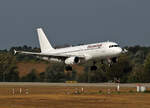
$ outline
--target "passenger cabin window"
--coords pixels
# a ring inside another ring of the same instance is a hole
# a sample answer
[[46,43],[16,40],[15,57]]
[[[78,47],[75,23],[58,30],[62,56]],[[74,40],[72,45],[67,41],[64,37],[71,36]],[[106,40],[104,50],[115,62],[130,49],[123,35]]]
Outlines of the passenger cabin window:
[[119,45],[110,45],[109,48],[115,47],[119,47]]

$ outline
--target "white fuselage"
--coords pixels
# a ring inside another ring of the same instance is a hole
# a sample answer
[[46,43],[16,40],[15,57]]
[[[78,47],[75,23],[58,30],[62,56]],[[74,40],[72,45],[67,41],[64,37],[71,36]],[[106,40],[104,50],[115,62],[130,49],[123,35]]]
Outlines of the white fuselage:
[[119,55],[122,51],[122,50],[117,43],[113,42],[105,42],[90,44],[77,46],[73,47],[69,47],[65,48],[54,49],[48,40],[45,34],[42,29],[43,28],[38,28],[37,30],[40,46],[41,52],[39,53],[35,52],[19,51],[14,50],[14,54],[19,53],[30,55],[36,55],[36,56],[45,60],[60,61],[64,61],[66,65],[67,64],[70,64],[79,63],[81,59],[82,60],[89,60],[94,58],[107,59],[108,59],[119,56]]
[[78,56],[76,57],[80,56],[84,56],[85,58],[85,60],[89,60],[94,58],[98,58],[102,59],[116,57],[122,52],[122,49],[114,42],[104,42],[100,43],[97,43],[93,44],[83,45],[71,47],[56,49],[53,51],[49,51],[46,53],[44,54],[46,55],[50,55],[48,54],[53,55],[58,54],[67,55]]

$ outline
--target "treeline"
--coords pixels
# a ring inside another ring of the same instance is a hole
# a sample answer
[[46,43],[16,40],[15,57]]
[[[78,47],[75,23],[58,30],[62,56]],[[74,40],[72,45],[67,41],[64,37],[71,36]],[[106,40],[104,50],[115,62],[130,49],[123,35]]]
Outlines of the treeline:
[[12,47],[9,51],[7,50],[1,50],[0,53],[0,81],[15,82],[21,81],[22,82],[63,82],[71,80],[81,82],[97,83],[100,82],[110,82],[119,81],[123,83],[129,82],[127,83],[144,82],[150,82],[150,47],[132,46],[134,47],[124,47],[129,51],[127,52],[129,53],[120,55],[118,62],[110,67],[105,63],[101,64],[100,60],[96,60],[98,69],[95,71],[91,71],[90,68],[91,64],[92,66],[92,61],[89,61],[84,64],[79,64],[80,67],[83,67],[83,71],[75,68],[74,67],[72,71],[66,72],[64,69],[65,65],[62,63],[54,63],[44,62],[51,65],[47,67],[44,72],[38,74],[37,70],[35,69],[31,70],[31,72],[25,76],[20,78],[16,63],[19,62],[23,61],[30,62],[41,62],[43,61],[39,59],[34,56],[17,55],[13,56],[13,51],[14,49],[18,50],[31,51],[40,52],[40,48],[34,48],[26,46],[22,46],[24,47]]

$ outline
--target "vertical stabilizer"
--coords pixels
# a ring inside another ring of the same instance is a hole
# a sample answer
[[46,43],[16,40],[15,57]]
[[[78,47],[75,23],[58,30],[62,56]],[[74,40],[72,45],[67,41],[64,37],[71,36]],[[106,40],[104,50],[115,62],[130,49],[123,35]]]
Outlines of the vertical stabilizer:
[[42,29],[43,28],[37,28],[38,38],[39,36],[39,41],[41,49],[42,54],[43,52],[47,52],[51,50],[55,50],[54,49],[49,42],[45,34]]

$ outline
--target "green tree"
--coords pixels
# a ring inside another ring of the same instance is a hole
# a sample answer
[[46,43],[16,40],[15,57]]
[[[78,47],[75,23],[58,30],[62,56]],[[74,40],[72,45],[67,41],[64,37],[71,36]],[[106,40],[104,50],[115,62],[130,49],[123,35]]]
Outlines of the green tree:
[[128,57],[126,54],[124,54],[120,56],[117,63],[113,64],[112,67],[109,68],[109,71],[107,71],[107,76],[108,80],[112,80],[116,79],[119,80],[119,78],[121,82],[126,82],[128,80],[128,76],[132,70],[132,66]]
[[48,66],[45,72],[45,81],[48,82],[64,82],[65,80],[64,69],[64,65],[61,63],[57,63],[53,64],[50,64],[52,65]]
[[150,53],[149,53],[146,58],[145,62],[144,63],[144,74],[145,82],[150,82]]
[[80,76],[81,79],[79,80],[82,82],[90,82],[88,83],[92,82],[95,83],[102,82],[106,82],[107,81],[106,77],[106,73],[107,67],[105,64],[100,64],[97,63],[96,67],[97,65],[97,70],[91,70],[90,67],[91,66],[85,65],[84,73],[81,78]]
[[128,78],[128,82],[133,83],[140,83],[145,82],[144,70],[144,66],[142,65],[137,65],[133,67],[132,71],[129,76]]
[[39,76],[37,75],[37,71],[34,69],[32,69],[31,72],[21,79],[21,81],[26,82],[39,82],[40,80]]
[[19,79],[17,68],[16,62],[16,58],[12,55],[9,53],[0,53],[0,81],[18,81]]

